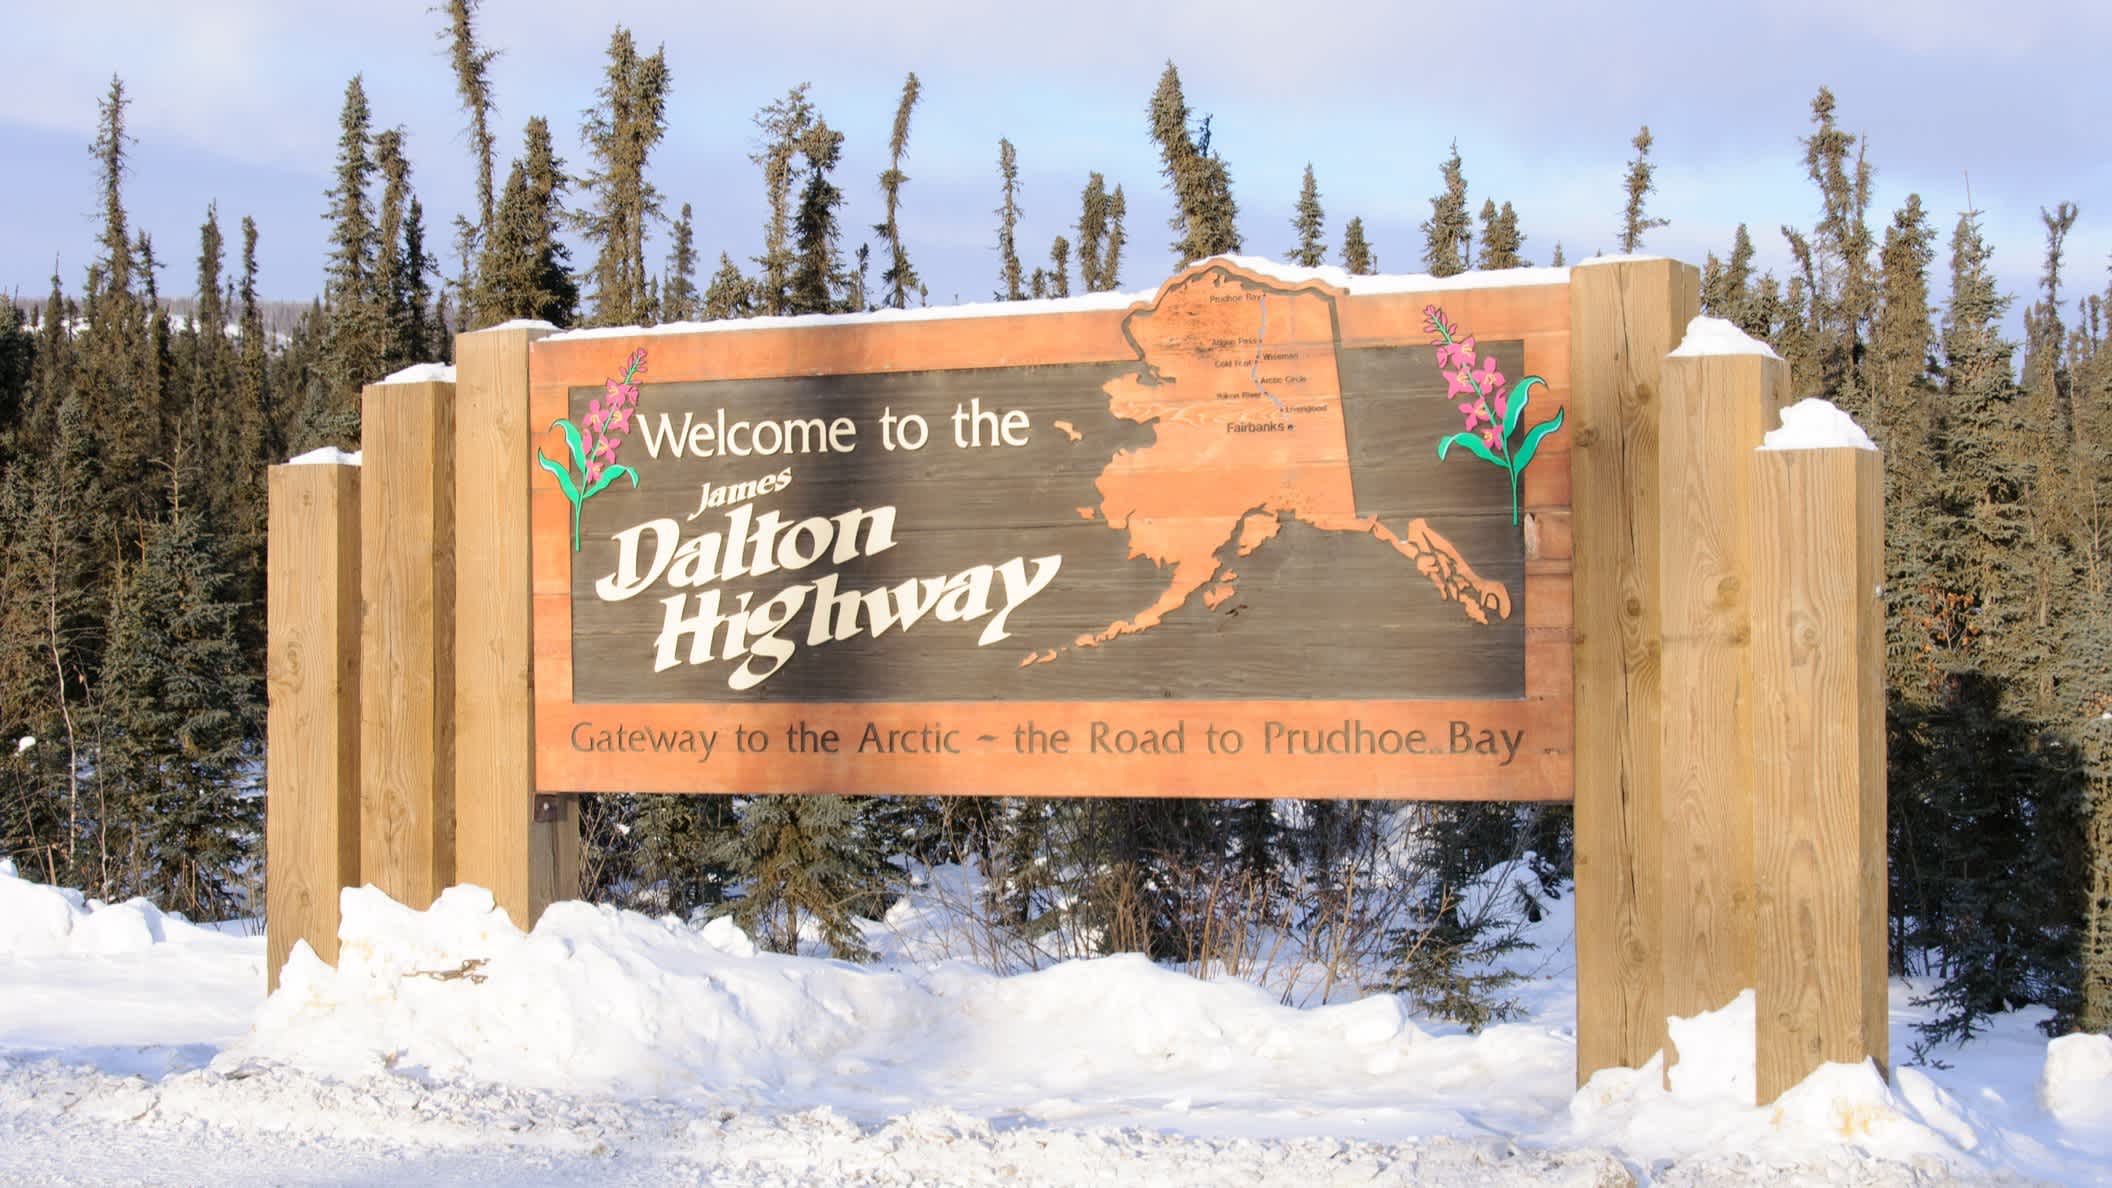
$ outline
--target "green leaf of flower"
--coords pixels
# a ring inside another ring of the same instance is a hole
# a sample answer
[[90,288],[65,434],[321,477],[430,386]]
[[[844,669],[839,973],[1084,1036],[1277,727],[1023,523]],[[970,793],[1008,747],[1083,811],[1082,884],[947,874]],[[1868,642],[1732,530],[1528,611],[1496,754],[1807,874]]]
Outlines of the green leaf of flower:
[[1500,467],[1506,464],[1483,442],[1479,435],[1471,432],[1459,432],[1439,441],[1437,445],[1437,453],[1441,462],[1446,456],[1449,448],[1455,444],[1462,445],[1482,459]]
[[582,495],[582,499],[593,496],[608,486],[616,477],[628,477],[634,489],[637,485],[638,481],[635,471],[628,467],[620,464],[612,464],[603,471],[601,475]]
[[588,468],[588,460],[579,429],[568,420],[560,419],[552,423],[552,428],[560,428],[565,436],[580,474],[584,477]]
[[569,472],[564,466],[551,460],[538,449],[536,456],[538,463],[555,476],[563,492],[571,503],[577,506],[583,498]]
[[1501,428],[1503,440],[1509,441],[1521,420],[1528,401],[1530,388],[1534,385],[1545,385],[1541,376],[1529,375],[1518,381],[1512,388],[1507,398],[1504,420]]
[[1527,433],[1522,444],[1514,454],[1514,468],[1521,473],[1535,455],[1542,440],[1562,426],[1566,409],[1557,411],[1553,418],[1534,427]]

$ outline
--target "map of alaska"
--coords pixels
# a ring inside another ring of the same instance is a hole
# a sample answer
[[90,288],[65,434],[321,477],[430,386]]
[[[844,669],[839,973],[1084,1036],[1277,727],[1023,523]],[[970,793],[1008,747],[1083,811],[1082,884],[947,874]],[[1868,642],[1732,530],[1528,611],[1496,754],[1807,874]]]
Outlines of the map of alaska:
[[[1070,646],[1088,648],[1151,629],[1195,598],[1212,609],[1234,596],[1238,576],[1224,556],[1249,557],[1277,536],[1288,518],[1323,531],[1364,535],[1413,563],[1425,595],[1456,604],[1466,618],[1481,624],[1510,617],[1512,596],[1503,584],[1481,578],[1451,544],[1419,517],[1395,525],[1357,513],[1336,357],[1335,299],[1319,286],[1282,287],[1213,267],[1187,276],[1126,317],[1122,327],[1140,366],[1104,386],[1114,416],[1153,427],[1153,443],[1119,451],[1095,482],[1101,502],[1078,513],[1126,534],[1131,558],[1149,559],[1167,578],[1158,598],[1129,616],[1078,636]],[[1022,666],[1053,660],[1068,649],[1059,647],[1029,654]]]

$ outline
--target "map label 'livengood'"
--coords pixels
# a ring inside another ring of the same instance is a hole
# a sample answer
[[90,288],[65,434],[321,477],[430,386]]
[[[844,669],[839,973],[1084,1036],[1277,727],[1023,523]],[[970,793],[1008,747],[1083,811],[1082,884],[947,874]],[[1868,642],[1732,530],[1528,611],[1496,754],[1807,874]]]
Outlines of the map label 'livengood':
[[[663,333],[561,336],[536,344],[531,363],[538,442],[534,485],[539,786],[545,790],[1555,798],[1567,795],[1569,764],[1565,293],[1561,285],[1357,296],[1212,260],[1171,279],[1152,300],[1118,310],[1080,301],[1025,315],[719,326]],[[1441,462],[1454,449],[1495,466]]]

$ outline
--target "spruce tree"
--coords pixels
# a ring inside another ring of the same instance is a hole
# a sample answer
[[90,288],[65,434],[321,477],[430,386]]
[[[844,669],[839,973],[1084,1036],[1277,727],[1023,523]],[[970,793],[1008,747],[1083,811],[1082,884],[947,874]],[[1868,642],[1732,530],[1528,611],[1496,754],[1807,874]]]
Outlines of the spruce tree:
[[1645,235],[1652,229],[1668,225],[1668,219],[1647,217],[1645,212],[1648,195],[1656,190],[1654,182],[1654,166],[1648,158],[1653,139],[1648,126],[1643,125],[1631,143],[1637,154],[1629,163],[1624,183],[1626,198],[1618,240],[1622,254],[1634,254],[1641,249]]
[[1066,237],[1058,234],[1052,242],[1050,253],[1051,266],[1046,274],[1048,295],[1055,298],[1068,298],[1071,294],[1069,275],[1070,243]]
[[1803,342],[1793,344],[1803,357],[1790,359],[1794,371],[1860,419],[1867,419],[1867,382],[1861,371],[1870,320],[1875,315],[1876,289],[1870,261],[1872,245],[1866,217],[1872,176],[1854,135],[1843,132],[1836,123],[1834,95],[1822,86],[1811,104],[1813,132],[1803,140],[1807,174],[1821,195],[1821,218],[1809,238],[1784,228],[1804,281],[1802,301],[1791,301],[1792,310],[1805,331]]
[[873,808],[870,799],[836,796],[767,796],[738,802],[739,829],[721,835],[709,858],[730,872],[740,892],[731,909],[735,920],[767,948],[781,953],[796,953],[803,926],[810,922],[837,957],[856,960],[871,957],[854,925],[857,915],[877,916],[884,904],[889,868],[882,859],[882,844],[863,827]]
[[360,75],[347,84],[342,110],[335,183],[329,191],[330,246],[324,294],[324,338],[319,389],[303,413],[299,445],[306,447],[327,442],[348,447],[359,440],[359,388],[383,377],[388,335],[384,299],[376,279],[381,250],[369,185],[376,169],[372,155],[371,114]]
[[409,163],[403,152],[403,132],[400,127],[383,130],[373,138],[374,163],[384,182],[378,217],[375,283],[386,327],[381,367],[390,373],[409,364],[424,361],[422,350],[414,354],[414,323],[423,323],[423,309],[413,312],[413,279],[423,267],[422,244],[416,260],[406,248],[406,229],[412,198],[409,180]]
[[1518,228],[1517,216],[1511,204],[1506,201],[1499,209],[1492,200],[1485,200],[1481,213],[1482,232],[1480,254],[1475,266],[1481,270],[1494,270],[1524,267],[1528,264],[1522,256],[1523,237]]
[[458,93],[469,122],[470,149],[477,171],[475,222],[459,215],[456,221],[458,254],[464,264],[464,272],[457,283],[464,325],[478,325],[473,301],[484,286],[482,279],[469,273],[468,263],[475,258],[480,264],[497,216],[497,200],[494,187],[495,141],[490,125],[493,108],[489,79],[489,64],[498,56],[496,51],[482,48],[475,35],[474,17],[481,0],[446,0],[447,29],[440,35],[449,43],[450,59]]
[[1933,340],[1929,306],[1928,269],[1934,258],[1933,235],[1918,195],[1911,195],[1886,231],[1881,255],[1882,285],[1871,350],[1871,379],[1878,415],[1868,427],[1885,455],[1885,533],[1887,588],[1887,686],[1892,695],[1925,705],[1940,692],[1943,670],[1931,664],[1930,628],[1948,617],[1943,611],[1950,594],[1928,564],[1934,547],[1927,534],[1943,493],[1934,468],[1934,392],[1930,380],[1930,356]]
[[491,323],[524,318],[543,320],[564,328],[576,320],[579,291],[570,271],[569,251],[559,238],[559,229],[567,220],[562,195],[568,182],[554,148],[546,119],[531,117],[524,130],[524,155],[512,165],[478,272],[483,286],[475,301],[481,316]]
[[1025,299],[1026,293],[1022,287],[1023,273],[1016,245],[1016,229],[1023,212],[1017,204],[1018,183],[1016,153],[1009,139],[1001,139],[998,163],[1001,182],[1001,206],[994,212],[999,215],[998,249],[1000,260],[1000,289],[994,295],[996,300],[1017,301]]
[[1119,288],[1122,252],[1126,242],[1125,220],[1126,216],[1126,201],[1123,189],[1118,183],[1108,200],[1108,229],[1100,269],[1100,291],[1113,291]]
[[672,231],[672,244],[660,293],[662,320],[678,322],[696,320],[701,310],[700,296],[695,285],[696,261],[691,204],[684,203]]
[[1554,246],[1550,261],[1550,267],[1566,267],[1566,260],[1562,245],[1558,240]]
[[1325,218],[1312,166],[1309,161],[1305,167],[1292,225],[1298,241],[1286,254],[1291,262],[1306,268],[1315,268],[1324,264],[1327,246],[1324,241]]
[[759,314],[782,315],[791,309],[790,284],[796,261],[792,243],[794,160],[816,116],[807,95],[809,84],[803,82],[755,114],[754,121],[763,138],[762,146],[749,158],[762,169],[768,213],[764,228],[763,254],[753,261],[762,269],[754,284]]
[[722,252],[719,266],[703,296],[702,317],[706,320],[714,320],[751,317],[756,313],[754,286],[750,280],[742,275],[729,255]]
[[646,178],[651,153],[666,133],[665,107],[671,79],[663,48],[641,57],[630,32],[619,25],[612,34],[598,104],[584,113],[581,136],[593,165],[583,184],[590,196],[589,207],[576,218],[580,229],[597,251],[588,276],[592,286],[590,324],[602,326],[638,324],[650,314],[644,247],[647,224],[659,217],[659,194]]
[[845,201],[841,189],[834,184],[831,176],[840,161],[844,137],[816,115],[799,140],[802,181],[794,224],[795,254],[788,296],[788,313],[835,313],[844,310],[845,276],[841,260],[837,211]]
[[1205,116],[1191,129],[1191,112],[1184,98],[1177,68],[1169,60],[1153,95],[1147,111],[1151,136],[1161,151],[1162,171],[1176,207],[1169,226],[1179,235],[1171,246],[1182,267],[1201,257],[1238,252],[1241,248],[1229,170],[1219,154],[1211,150],[1210,116]]
[[1077,244],[1081,288],[1086,293],[1109,291],[1116,287],[1122,241],[1123,202],[1119,185],[1111,196],[1106,189],[1103,175],[1093,171],[1081,195],[1081,213],[1077,228],[1079,238]]
[[903,245],[898,218],[901,188],[909,179],[902,171],[902,163],[907,151],[912,113],[921,96],[921,85],[915,73],[910,71],[905,80],[889,140],[890,163],[880,180],[885,212],[883,221],[873,227],[886,253],[887,263],[881,274],[882,285],[881,306],[899,309],[907,308],[909,295],[917,290],[921,283]]
[[1376,258],[1367,242],[1361,217],[1352,217],[1344,227],[1342,250],[1342,266],[1352,275],[1371,275],[1377,271]]
[[237,638],[238,604],[199,510],[186,499],[185,481],[196,483],[195,472],[180,450],[165,516],[147,528],[141,557],[121,575],[112,601],[105,679],[100,777],[124,822],[110,849],[121,870],[118,893],[149,893],[201,919],[225,919],[241,903],[242,866],[262,820],[248,777],[263,710],[258,681],[243,659]]
[[1432,216],[1420,226],[1425,236],[1424,265],[1432,277],[1453,276],[1465,271],[1471,258],[1471,225],[1467,207],[1467,189],[1456,141],[1452,145],[1450,155],[1440,169],[1445,189],[1431,199]]

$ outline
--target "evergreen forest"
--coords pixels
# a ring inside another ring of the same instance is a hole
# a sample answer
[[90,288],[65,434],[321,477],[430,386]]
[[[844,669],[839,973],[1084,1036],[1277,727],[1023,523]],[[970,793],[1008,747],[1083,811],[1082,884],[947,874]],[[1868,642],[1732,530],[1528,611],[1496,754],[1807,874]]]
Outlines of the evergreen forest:
[[[128,92],[112,79],[92,147],[98,240],[92,265],[0,308],[0,853],[30,877],[217,920],[261,910],[267,466],[319,446],[358,449],[360,387],[412,363],[448,360],[454,332],[526,317],[572,328],[912,307],[930,300],[897,213],[916,198],[906,168],[923,86],[908,73],[893,111],[824,114],[800,84],[755,111],[752,160],[768,210],[754,257],[702,243],[690,208],[653,185],[675,67],[616,28],[578,146],[558,146],[544,117],[528,118],[506,160],[473,0],[436,8],[477,186],[450,227],[428,224],[402,134],[370,108],[360,77],[345,83],[331,187],[315,197],[330,234],[323,292],[293,308],[258,293],[258,225],[235,210],[204,209],[194,244],[158,244],[128,221]],[[1853,414],[1885,450],[1891,963],[1942,1008],[1922,1038],[1929,1051],[1972,1035],[1991,1013],[2041,1003],[2061,1029],[2112,1030],[2112,293],[2103,261],[2071,261],[2063,248],[2081,213],[2061,194],[2046,195],[2043,243],[2005,246],[2043,259],[2034,292],[2000,292],[1977,211],[1943,222],[1913,194],[1894,210],[1872,209],[1872,164],[1822,88],[1800,129],[1812,219],[1780,230],[1791,266],[1763,272],[1747,226],[1705,261],[1702,302],[1789,360],[1797,393],[1824,395]],[[911,879],[954,889],[970,942],[994,966],[1017,969],[1068,956],[1134,951],[1202,973],[1262,974],[1288,953],[1365,989],[1392,989],[1469,1026],[1506,1017],[1505,980],[1485,965],[1566,882],[1571,856],[1566,807],[1325,801],[1033,800],[995,796],[964,799],[602,796],[584,805],[586,898],[697,920],[729,913],[764,946],[863,956],[854,919],[880,917]],[[1460,144],[1435,166],[1421,244],[1372,244],[1361,219],[1325,211],[1314,167],[1304,169],[1290,227],[1242,225],[1229,164],[1173,65],[1138,89],[1137,134],[1158,148],[1175,261],[1244,250],[1368,275],[1380,254],[1436,275],[1565,263],[1560,243],[1538,259],[1510,201],[1470,200]],[[1060,297],[1155,283],[1132,260],[1123,180],[1090,172],[1052,243],[1023,242],[1016,145],[993,145],[994,300]],[[1634,137],[1624,191],[1604,198],[1613,243],[1647,251],[1653,143],[1646,127]],[[886,138],[889,166],[876,180],[838,172],[849,134]],[[845,187],[876,185],[886,215],[873,226],[845,226]]]

